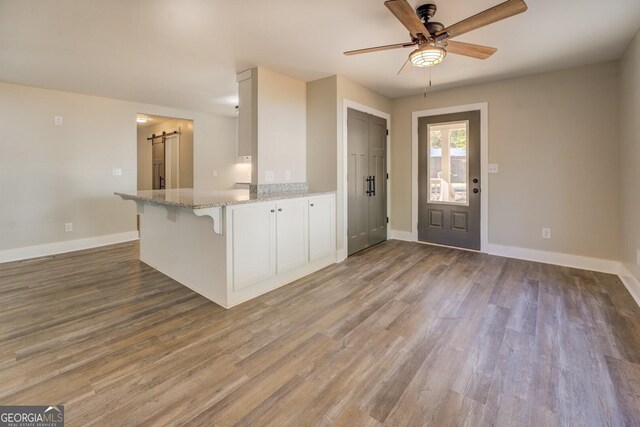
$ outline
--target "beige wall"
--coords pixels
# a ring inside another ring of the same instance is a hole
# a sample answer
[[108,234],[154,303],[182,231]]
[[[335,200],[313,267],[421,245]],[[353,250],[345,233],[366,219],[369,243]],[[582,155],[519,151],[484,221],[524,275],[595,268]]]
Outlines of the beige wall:
[[[411,206],[411,117],[413,111],[483,102],[488,102],[489,115],[489,163],[499,163],[500,173],[489,177],[489,243],[609,259],[619,259],[620,231],[618,62],[601,64],[429,93],[426,99],[421,95],[393,100],[392,113],[392,177],[392,206],[391,225],[393,230],[412,231]],[[541,240],[541,229],[544,225],[552,228],[552,240]]]
[[179,154],[179,160],[180,166],[179,171],[180,175],[179,184],[180,188],[193,188],[194,184],[193,162],[193,122],[190,120],[178,119],[171,119],[156,124],[152,124],[148,126],[138,127],[137,137],[138,157],[137,163],[138,171],[138,190],[148,190],[152,189],[152,160],[151,141],[146,140],[153,134],[162,134],[163,131],[170,132],[180,129]]
[[[0,83],[0,127],[3,131],[0,150],[0,251],[42,244],[134,231],[136,227],[135,204],[123,201],[113,195],[113,191],[135,191],[137,178],[137,145],[136,114],[141,113],[194,119],[195,186],[204,189],[231,188],[234,182],[235,144],[235,119],[176,109],[71,93]],[[64,126],[54,126],[55,115],[63,116]],[[64,225],[72,221],[75,229],[71,232],[64,232]],[[122,168],[122,176],[113,176],[112,168]],[[211,176],[214,169],[218,170],[218,177]]]
[[307,83],[307,180],[311,188],[335,191],[337,179],[337,112],[336,108],[337,98],[337,75]]
[[391,113],[391,100],[361,85],[341,76],[332,76],[327,78],[307,83],[307,108],[309,112],[307,119],[308,131],[307,175],[310,188],[336,191],[336,215],[337,235],[336,244],[338,250],[346,250],[343,233],[344,222],[343,183],[338,178],[338,171],[343,171],[343,159],[338,154],[339,147],[343,147],[343,107],[345,99],[387,113]]
[[[256,175],[257,184],[293,182],[303,182],[307,181],[306,172],[306,107],[306,83],[302,81],[262,68],[257,68],[257,95],[254,99],[257,104],[257,154],[254,148],[253,156],[258,155],[253,164],[257,164]],[[265,171],[274,171],[274,179],[271,183],[265,180]],[[291,177],[287,181],[285,173],[288,169],[291,173]]]
[[640,33],[638,33],[627,49],[621,61],[620,69],[621,143],[621,180],[622,202],[621,216],[622,228],[622,262],[636,278],[640,281],[640,268],[636,262],[636,251],[640,249],[640,109]]

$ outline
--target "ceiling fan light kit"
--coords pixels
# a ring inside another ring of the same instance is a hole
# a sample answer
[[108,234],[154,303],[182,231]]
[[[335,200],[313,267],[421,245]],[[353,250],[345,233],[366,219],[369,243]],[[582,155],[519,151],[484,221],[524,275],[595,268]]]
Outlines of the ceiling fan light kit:
[[447,27],[438,22],[430,21],[435,14],[437,9],[435,4],[428,3],[420,6],[414,11],[407,0],[387,0],[384,4],[391,12],[405,27],[410,33],[411,38],[410,42],[361,49],[344,52],[345,55],[353,55],[416,46],[418,48],[410,53],[407,61],[398,74],[407,70],[412,65],[416,67],[431,67],[442,62],[448,52],[478,59],[487,59],[497,51],[495,48],[451,40],[451,39],[474,30],[524,12],[528,9],[524,0],[508,0],[493,7]]
[[429,45],[417,49],[410,54],[410,59],[412,64],[417,67],[430,67],[438,64],[443,61],[445,57],[447,52],[444,48],[433,45]]

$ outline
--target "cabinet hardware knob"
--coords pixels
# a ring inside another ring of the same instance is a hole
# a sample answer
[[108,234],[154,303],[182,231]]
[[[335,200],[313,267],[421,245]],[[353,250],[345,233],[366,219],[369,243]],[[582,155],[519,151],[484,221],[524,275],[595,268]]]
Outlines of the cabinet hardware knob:
[[282,210],[282,208],[279,208],[278,211],[281,212]]
[[276,211],[273,209],[272,209],[269,211],[273,213]]
[[315,204],[311,203],[310,206],[313,207],[314,205]]

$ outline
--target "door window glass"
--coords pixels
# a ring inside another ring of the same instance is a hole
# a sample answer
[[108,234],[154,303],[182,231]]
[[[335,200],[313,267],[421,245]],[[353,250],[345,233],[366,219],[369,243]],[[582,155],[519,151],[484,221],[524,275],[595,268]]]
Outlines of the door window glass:
[[443,203],[468,205],[468,135],[469,121],[464,121],[433,124],[427,126],[429,141],[428,167],[429,185],[429,201],[435,203]]

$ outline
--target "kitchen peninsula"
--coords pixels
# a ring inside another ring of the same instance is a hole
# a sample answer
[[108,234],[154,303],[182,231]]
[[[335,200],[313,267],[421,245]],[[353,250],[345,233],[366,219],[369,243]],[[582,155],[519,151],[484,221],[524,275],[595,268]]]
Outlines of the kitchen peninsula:
[[140,191],[129,193],[114,193],[123,199],[135,201],[140,219],[140,260],[225,308],[229,308],[296,280],[335,262],[335,194],[331,192],[288,192],[253,194],[247,190],[201,191],[190,189]]

